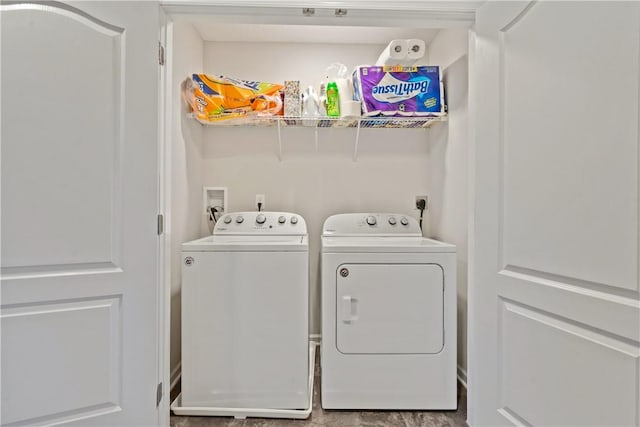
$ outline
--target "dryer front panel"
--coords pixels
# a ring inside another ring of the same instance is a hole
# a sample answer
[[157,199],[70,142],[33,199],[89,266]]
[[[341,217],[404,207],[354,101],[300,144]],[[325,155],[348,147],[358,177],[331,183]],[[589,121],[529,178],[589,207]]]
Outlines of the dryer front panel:
[[433,354],[441,351],[444,344],[443,305],[444,289],[444,278],[442,266],[435,264],[341,264],[336,271],[336,345],[339,352],[347,354]]

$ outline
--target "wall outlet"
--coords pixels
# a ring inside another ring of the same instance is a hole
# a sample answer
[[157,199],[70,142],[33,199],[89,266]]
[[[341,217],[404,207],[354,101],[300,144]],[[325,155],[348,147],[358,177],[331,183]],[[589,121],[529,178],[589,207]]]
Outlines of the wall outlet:
[[255,198],[256,208],[257,210],[258,208],[258,204],[260,204],[260,210],[265,210],[265,195],[263,194],[256,194]]
[[427,210],[428,208],[428,196],[424,195],[419,195],[415,196],[415,209],[420,210],[420,206],[421,202],[424,202],[424,210]]

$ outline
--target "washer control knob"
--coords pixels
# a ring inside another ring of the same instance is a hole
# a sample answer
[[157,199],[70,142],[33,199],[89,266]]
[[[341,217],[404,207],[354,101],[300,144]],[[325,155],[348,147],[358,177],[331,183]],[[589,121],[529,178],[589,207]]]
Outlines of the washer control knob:
[[284,216],[279,216],[278,221],[278,223],[283,224],[286,222],[286,217]]
[[238,216],[236,219],[236,223],[240,224],[240,222],[241,224],[244,220],[243,216]]
[[258,214],[256,217],[256,223],[259,224],[264,224],[266,220],[266,218],[264,214]]
[[291,224],[295,225],[296,224],[298,223],[298,218],[296,216],[292,216],[290,220]]
[[409,223],[408,219],[406,217],[402,217],[400,222],[403,226],[407,226]]
[[223,221],[224,221],[225,224],[228,224],[232,222],[232,217],[230,216],[226,216]]
[[396,218],[392,216],[393,217],[389,217],[388,222],[392,226],[397,224],[397,222]]
[[371,226],[377,225],[376,224],[376,218],[373,216],[368,216],[366,220],[367,224]]

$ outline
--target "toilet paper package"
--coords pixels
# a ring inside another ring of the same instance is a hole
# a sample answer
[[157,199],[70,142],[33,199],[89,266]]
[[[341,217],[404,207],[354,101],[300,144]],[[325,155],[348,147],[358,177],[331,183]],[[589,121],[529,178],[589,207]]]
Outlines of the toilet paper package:
[[360,66],[355,69],[353,76],[354,84],[357,91],[356,98],[362,102],[363,115],[368,116],[384,115],[389,116],[436,116],[443,115],[445,111],[443,89],[441,79],[440,66],[413,66],[409,67],[395,66]]

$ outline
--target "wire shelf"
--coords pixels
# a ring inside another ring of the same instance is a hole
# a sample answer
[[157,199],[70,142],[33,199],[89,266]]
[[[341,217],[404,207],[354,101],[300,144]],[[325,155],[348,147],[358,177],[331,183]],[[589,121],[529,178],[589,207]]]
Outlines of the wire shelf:
[[303,117],[261,116],[256,115],[241,117],[225,118],[221,116],[219,120],[211,121],[204,121],[196,119],[204,125],[215,127],[272,127],[276,126],[283,127],[331,128],[375,128],[398,129],[421,129],[428,128],[438,122],[442,122],[447,120],[447,114],[440,114],[432,116],[406,117],[362,117],[358,118],[348,117],[342,117],[338,118],[330,117],[313,118]]
[[282,128],[303,128],[314,129],[314,136],[317,151],[319,128],[351,128],[355,129],[354,149],[352,159],[355,163],[357,159],[361,129],[426,129],[439,122],[447,121],[447,114],[443,113],[430,116],[412,117],[387,117],[383,116],[375,117],[321,117],[317,118],[299,117],[267,116],[254,115],[239,117],[222,117],[214,121],[200,121],[194,114],[190,115],[204,125],[212,127],[273,127],[277,128],[278,159],[282,162]]

